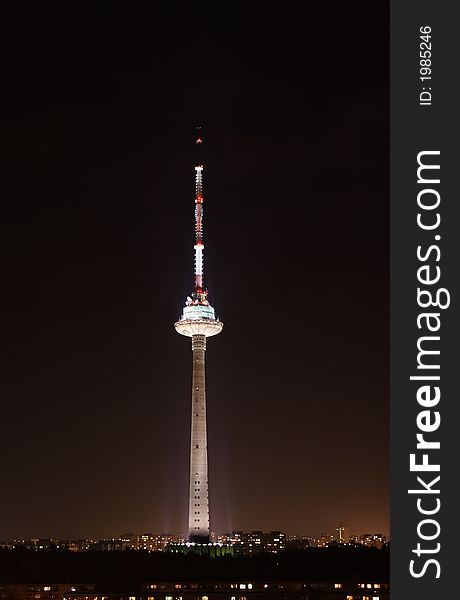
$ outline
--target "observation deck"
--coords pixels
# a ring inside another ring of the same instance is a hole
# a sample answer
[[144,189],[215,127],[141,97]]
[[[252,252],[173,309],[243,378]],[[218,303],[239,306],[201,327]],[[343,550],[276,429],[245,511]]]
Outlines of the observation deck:
[[202,335],[209,337],[216,335],[222,331],[223,323],[216,319],[214,308],[208,304],[207,305],[199,304],[184,306],[182,315],[179,321],[174,324],[176,331],[180,334],[189,337],[196,335]]

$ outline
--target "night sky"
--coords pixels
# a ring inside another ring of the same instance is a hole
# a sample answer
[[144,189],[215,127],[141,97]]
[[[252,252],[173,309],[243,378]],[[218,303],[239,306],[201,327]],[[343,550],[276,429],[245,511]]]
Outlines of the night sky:
[[186,532],[187,521],[191,359],[190,341],[176,334],[173,325],[193,284],[194,127],[202,124],[205,141],[205,277],[215,311],[225,325],[221,335],[208,341],[207,379],[211,528],[219,533],[235,529],[280,529],[307,535],[321,534],[342,521],[353,533],[388,532],[389,491],[388,454],[388,62],[387,3],[317,3],[242,2],[172,2],[149,11],[129,2],[116,6],[79,3],[49,10],[18,8],[2,18],[2,176],[1,180],[2,322],[0,539],[19,537],[104,537],[126,532]]

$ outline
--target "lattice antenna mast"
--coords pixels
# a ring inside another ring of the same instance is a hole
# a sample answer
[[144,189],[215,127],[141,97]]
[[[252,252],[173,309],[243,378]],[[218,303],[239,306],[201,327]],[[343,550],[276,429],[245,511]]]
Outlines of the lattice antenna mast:
[[201,134],[201,128],[197,127],[197,134],[196,142],[197,150],[197,160],[195,168],[195,241],[194,249],[195,253],[194,267],[195,283],[195,289],[192,295],[194,301],[199,303],[207,304],[207,291],[204,286],[204,252],[203,229],[203,205],[204,201],[203,194],[203,166],[202,162],[199,158],[198,152],[201,148],[203,141]]

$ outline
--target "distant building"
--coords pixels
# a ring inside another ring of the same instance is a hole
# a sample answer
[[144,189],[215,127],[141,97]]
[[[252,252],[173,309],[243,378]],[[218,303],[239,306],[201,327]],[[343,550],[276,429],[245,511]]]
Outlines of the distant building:
[[139,536],[138,534],[130,533],[126,533],[120,536],[120,540],[121,544],[121,549],[129,549],[138,550]]
[[160,549],[164,549],[167,545],[172,543],[177,544],[184,543],[186,540],[186,536],[182,534],[178,535],[167,533],[163,533],[160,537]]
[[229,533],[222,533],[224,534],[219,534],[214,536],[214,542],[225,544],[229,544],[232,543],[232,535]]
[[111,538],[107,539],[101,539],[96,542],[91,548],[92,550],[105,551],[118,551],[123,549],[123,541],[119,538]]
[[263,541],[263,535],[262,531],[253,531],[246,534],[246,541],[244,551],[244,553],[249,555],[256,554],[260,554],[265,552]]
[[366,533],[361,536],[360,539],[361,544],[370,547],[375,547],[381,549],[386,542],[386,536],[380,533],[372,534]]
[[286,533],[279,531],[264,532],[259,530],[249,532],[236,531],[218,536],[218,541],[222,543],[229,544],[234,547],[234,554],[254,555],[276,553],[283,551],[286,547]]
[[346,526],[340,523],[337,527],[334,528],[333,533],[333,538],[336,543],[340,544],[344,544],[349,542],[349,528]]
[[303,550],[311,547],[315,547],[317,544],[317,538],[306,536],[299,536],[295,534],[290,534],[292,535],[286,537],[286,549],[291,550]]
[[148,551],[161,551],[168,542],[164,542],[166,537],[168,541],[173,536],[165,535],[157,535],[150,533],[138,534],[128,533],[121,536],[122,549],[145,550]]
[[26,539],[17,539],[7,542],[0,544],[1,546],[11,548],[24,547],[28,549],[39,550],[46,550],[50,548],[58,546],[58,541],[50,538],[30,538]]
[[94,540],[82,539],[77,539],[75,540],[55,540],[54,544],[58,549],[71,551],[76,552],[84,552],[90,550],[92,546],[94,546],[95,542]]
[[355,535],[350,535],[349,538],[349,542],[352,544],[361,544],[359,536]]
[[271,531],[264,535],[263,539],[265,548],[267,552],[272,553],[277,553],[285,550],[286,546],[286,533],[279,531]]
[[334,542],[334,535],[330,534],[323,533],[318,539],[317,547],[326,547],[330,545],[330,544]]

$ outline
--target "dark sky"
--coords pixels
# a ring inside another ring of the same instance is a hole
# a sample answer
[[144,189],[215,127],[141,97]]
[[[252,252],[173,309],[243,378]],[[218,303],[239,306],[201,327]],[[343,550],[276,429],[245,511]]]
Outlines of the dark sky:
[[2,322],[0,538],[112,536],[125,531],[185,531],[187,518],[191,359],[190,343],[172,328],[193,283],[194,126],[201,123],[205,133],[205,273],[211,301],[225,325],[222,335],[208,342],[207,375],[211,521],[213,530],[279,529],[317,535],[342,521],[354,532],[388,532],[388,62],[387,3],[315,3],[210,1],[164,4],[163,9],[78,3],[52,10],[18,8],[2,18],[2,176],[1,180]]

